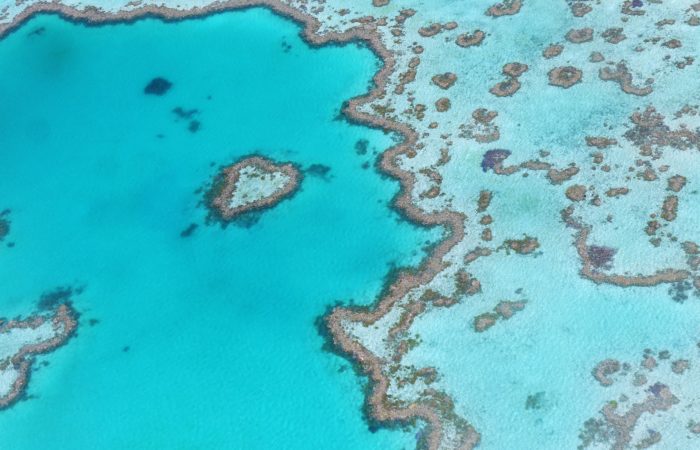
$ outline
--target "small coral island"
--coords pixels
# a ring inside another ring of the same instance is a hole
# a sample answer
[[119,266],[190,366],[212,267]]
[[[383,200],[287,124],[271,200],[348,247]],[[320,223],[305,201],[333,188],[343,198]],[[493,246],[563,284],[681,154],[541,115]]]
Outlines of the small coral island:
[[64,344],[73,334],[77,326],[76,314],[68,304],[61,304],[48,314],[40,314],[24,319],[0,320],[0,410],[7,408],[20,399],[26,388],[35,355],[49,352]]
[[243,214],[272,207],[284,199],[292,195],[298,190],[302,177],[300,170],[291,163],[277,163],[269,159],[259,156],[252,156],[243,159],[223,169],[214,182],[209,194],[211,211],[219,218],[225,221],[229,221]]

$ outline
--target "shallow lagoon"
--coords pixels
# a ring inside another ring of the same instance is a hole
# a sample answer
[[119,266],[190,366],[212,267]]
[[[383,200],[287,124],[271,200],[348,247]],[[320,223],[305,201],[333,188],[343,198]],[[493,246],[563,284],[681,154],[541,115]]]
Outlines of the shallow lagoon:
[[[414,434],[394,431],[370,432],[359,413],[364,394],[347,362],[322,350],[324,342],[313,323],[334,301],[368,303],[374,299],[391,264],[416,264],[425,254],[416,250],[440,236],[403,222],[387,205],[399,186],[372,170],[375,154],[393,143],[391,137],[338,119],[341,101],[364,92],[379,63],[369,50],[351,46],[310,49],[298,38],[299,27],[261,8],[176,23],[145,20],[129,25],[83,27],[49,15],[35,18],[0,43],[0,209],[11,208],[13,248],[0,248],[0,316],[31,314],[41,293],[61,285],[85,286],[84,292],[73,299],[82,316],[78,336],[58,351],[39,359],[50,364],[34,373],[28,389],[29,399],[0,414],[3,447],[10,448],[93,448],[414,448]],[[199,190],[217,172],[217,167],[255,151],[275,159],[332,168],[325,178],[308,173],[298,194],[261,215],[253,226],[206,226]],[[174,85],[164,96],[143,95],[144,86],[157,75],[169,79]],[[189,121],[171,112],[176,107],[199,110]],[[368,153],[359,155],[355,143],[368,140]],[[199,224],[190,237],[180,236],[192,223]],[[190,131],[192,119],[200,122],[199,130]]]

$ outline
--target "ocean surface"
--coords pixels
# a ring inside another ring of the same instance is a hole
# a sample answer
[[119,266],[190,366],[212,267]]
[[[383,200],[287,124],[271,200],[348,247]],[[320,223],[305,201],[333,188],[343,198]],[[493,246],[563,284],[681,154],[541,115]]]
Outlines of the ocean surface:
[[[417,229],[388,207],[399,186],[374,170],[376,155],[394,142],[392,135],[350,124],[338,115],[343,101],[366,91],[380,61],[367,49],[352,45],[311,49],[298,37],[300,27],[261,8],[175,23],[150,19],[128,24],[88,27],[51,16],[38,16],[0,42],[0,209],[10,208],[12,248],[0,247],[0,316],[28,315],[37,310],[40,294],[64,285],[85,288],[72,299],[81,316],[78,336],[53,353],[40,357],[28,389],[28,398],[0,414],[1,449],[270,449],[398,449],[415,447],[414,431],[370,431],[362,416],[363,382],[343,359],[326,351],[315,321],[335,302],[369,304],[376,298],[392,265],[415,265],[425,256],[424,245],[439,239],[440,230]],[[327,170],[308,170],[298,194],[250,220],[225,227],[206,224],[202,190],[222,166],[252,153]],[[144,87],[156,76],[169,80],[173,87],[162,96],[144,94]]]

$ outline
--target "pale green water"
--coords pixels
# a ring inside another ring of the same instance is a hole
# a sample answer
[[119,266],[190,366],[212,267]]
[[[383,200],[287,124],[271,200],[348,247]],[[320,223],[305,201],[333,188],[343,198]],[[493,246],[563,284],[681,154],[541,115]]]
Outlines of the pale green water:
[[[66,347],[39,359],[51,362],[33,375],[28,391],[31,398],[0,414],[1,449],[225,448],[256,449],[394,449],[415,447],[413,433],[382,431],[371,434],[361,416],[363,392],[347,362],[325,351],[314,322],[334,301],[372,302],[391,264],[415,264],[423,257],[422,246],[440,235],[414,228],[387,207],[399,185],[381,177],[371,168],[376,154],[392,144],[392,137],[336,119],[343,100],[365,92],[379,61],[368,50],[352,46],[309,49],[298,36],[299,27],[264,10],[251,10],[172,24],[149,19],[128,25],[88,28],[51,17],[37,17],[0,43],[0,208],[11,208],[13,248],[0,248],[0,315],[30,314],[41,292],[63,285],[85,285],[85,292],[73,299],[82,316],[78,335]],[[329,180],[307,174],[299,194],[264,213],[252,228],[205,226],[200,189],[216,172],[216,167],[255,151],[274,159],[331,166]],[[143,88],[156,75],[170,79],[174,87],[162,97],[144,95]],[[170,111],[176,107],[199,110],[200,131],[194,133]],[[369,153],[359,156],[354,148],[358,140],[369,140]],[[190,238],[179,234],[192,223],[200,224]],[[41,35],[29,35],[42,26]]]

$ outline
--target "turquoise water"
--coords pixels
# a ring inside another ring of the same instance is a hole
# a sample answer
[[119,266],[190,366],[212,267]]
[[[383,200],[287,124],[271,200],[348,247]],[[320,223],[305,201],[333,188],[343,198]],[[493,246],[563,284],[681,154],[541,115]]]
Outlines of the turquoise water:
[[[360,413],[364,394],[346,361],[325,351],[314,321],[335,301],[369,303],[376,297],[391,264],[416,264],[425,254],[420,249],[439,232],[420,230],[402,220],[387,205],[399,187],[372,170],[375,154],[393,143],[391,136],[337,119],[342,101],[365,91],[379,63],[369,50],[353,46],[310,49],[298,38],[299,26],[258,8],[168,25],[156,20],[94,28],[69,23],[51,15],[35,18],[0,43],[0,209],[11,208],[13,248],[0,248],[0,315],[31,314],[41,293],[65,284],[86,287],[73,301],[82,315],[78,336],[56,352],[39,359],[50,364],[34,373],[28,389],[29,399],[0,414],[2,449],[154,448],[398,449],[415,447],[414,433],[391,431],[370,432]],[[261,215],[253,226],[206,226],[199,190],[216,172],[218,167],[252,152],[302,165],[321,164],[331,167],[327,178],[307,174],[299,194]],[[167,77],[174,85],[163,97],[143,95],[144,86],[155,76]],[[196,109],[201,128],[193,133],[171,110],[176,107]],[[368,154],[357,154],[356,142],[368,140]],[[189,238],[180,235],[192,222],[199,225]]]

